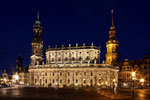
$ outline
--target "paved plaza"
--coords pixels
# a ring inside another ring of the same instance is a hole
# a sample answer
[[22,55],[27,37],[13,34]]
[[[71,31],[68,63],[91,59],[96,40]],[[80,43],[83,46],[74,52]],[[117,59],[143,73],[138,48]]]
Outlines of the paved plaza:
[[[132,99],[132,90],[130,89],[123,89],[119,90],[118,94],[114,94],[113,91],[100,90],[92,89],[80,89],[62,88],[57,89],[53,88],[40,88],[26,87],[24,88],[0,88],[0,100],[127,100]],[[135,92],[135,99],[149,100],[150,96],[150,89],[136,89]]]

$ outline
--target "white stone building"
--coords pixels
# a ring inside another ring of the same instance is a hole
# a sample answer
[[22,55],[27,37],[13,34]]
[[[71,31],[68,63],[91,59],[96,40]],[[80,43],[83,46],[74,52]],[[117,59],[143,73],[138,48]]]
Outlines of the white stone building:
[[109,87],[113,87],[115,81],[117,84],[118,76],[118,71],[117,66],[113,66],[109,64],[100,64],[100,47],[97,47],[93,45],[93,43],[92,42],[91,46],[86,46],[85,43],[81,46],[79,46],[77,42],[75,46],[71,46],[71,44],[67,47],[66,48],[63,44],[61,47],[50,48],[50,45],[49,47],[46,51],[46,62],[44,65],[43,48],[42,33],[42,29],[41,24],[39,20],[39,15],[38,15],[36,23],[35,23],[33,31],[34,31],[34,35],[32,43],[32,49],[31,62],[29,66],[29,73],[30,85],[40,86],[49,87],[75,87],[73,86],[82,87]]

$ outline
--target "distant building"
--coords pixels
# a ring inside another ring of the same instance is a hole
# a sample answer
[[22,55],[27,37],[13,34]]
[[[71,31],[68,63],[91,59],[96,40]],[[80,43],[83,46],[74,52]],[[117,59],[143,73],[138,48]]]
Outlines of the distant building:
[[[18,75],[18,79],[19,77],[18,81],[20,84],[24,84],[25,85],[29,84],[29,75],[28,68],[23,68],[22,64],[22,60],[21,56],[18,56],[17,60],[16,63],[17,61],[16,68],[16,69],[14,73],[13,72],[13,76]],[[14,78],[13,77],[13,79],[14,79]]]
[[24,69],[22,65],[22,59],[20,55],[19,55],[16,62],[17,64],[16,63],[16,68],[15,72],[19,73],[24,71]]
[[[144,88],[150,88],[150,54],[146,54],[148,55],[145,55],[144,59],[136,60],[128,61],[128,59],[124,59],[126,60],[124,62],[119,64],[120,68],[119,75],[118,74],[119,83],[119,87],[124,88],[131,88],[133,83],[132,71],[133,72],[137,73],[136,74],[135,79],[135,87],[138,88],[142,87]],[[144,82],[142,83],[140,81],[142,79],[144,79]],[[142,84],[142,86],[140,85]]]
[[136,72],[135,81],[136,82],[134,82],[136,87],[138,87],[140,85],[139,82],[141,78],[141,70],[142,60],[133,61],[132,59],[132,61],[128,61],[128,59],[124,59],[126,60],[122,63],[120,63],[120,69],[118,77],[119,75],[118,80],[119,78],[119,87],[122,88],[131,88],[132,87],[133,79],[132,80],[133,76],[132,78],[132,72]]
[[150,89],[150,54],[149,54],[145,55],[145,56],[143,60],[143,63],[141,67],[141,74],[144,79],[145,79],[144,86],[145,87],[149,87]]
[[[49,48],[51,47],[49,45],[49,47],[46,51],[46,62],[44,65],[43,46],[42,33],[42,29],[41,24],[39,20],[39,14],[38,16],[33,29],[34,35],[32,43],[32,49],[31,62],[29,66],[30,81],[30,85],[40,86],[49,87],[47,86],[56,87],[75,87],[73,86],[82,87],[95,87],[93,86],[105,88],[107,87],[112,88],[114,85],[114,79],[117,84],[118,76],[118,71],[119,71],[117,66],[112,66],[117,63],[118,55],[117,51],[118,47],[118,41],[116,40],[114,44],[114,40],[110,43],[110,42],[106,45],[109,49],[107,52],[106,59],[110,62],[114,62],[114,64],[110,63],[106,64],[100,64],[100,47],[94,46],[93,43],[89,46],[86,46],[84,43],[82,47],[77,44],[75,46],[71,46],[71,43],[67,48],[63,44],[62,47]],[[110,39],[115,39],[114,26],[112,23],[110,35]],[[110,47],[109,43],[114,46],[114,48]],[[112,50],[114,54],[112,54]]]
[[2,74],[1,81],[1,83],[9,83],[9,76],[7,72],[6,71],[5,69]]

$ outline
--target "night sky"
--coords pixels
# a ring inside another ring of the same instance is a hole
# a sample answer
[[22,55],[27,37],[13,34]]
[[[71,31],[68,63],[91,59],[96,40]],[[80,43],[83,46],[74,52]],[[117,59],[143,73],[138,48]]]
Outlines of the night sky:
[[106,42],[108,39],[109,35],[108,31],[111,24],[111,12],[110,14],[111,9],[114,9],[114,23],[116,27],[116,31],[117,31],[116,35],[120,45],[119,47],[120,61],[124,61],[125,58],[132,59],[137,59],[140,57],[144,57],[144,55],[150,51],[150,5],[149,7],[150,2],[146,2],[146,0],[85,0],[42,0],[38,1],[30,0],[29,2],[26,0],[17,0],[19,1],[13,0],[8,1],[4,0],[0,2],[0,44],[1,42],[0,51],[0,72],[5,69],[6,69],[10,72],[14,70],[16,63],[16,59],[20,53],[22,57],[23,61],[23,67],[28,67],[30,62],[31,48],[31,44],[33,36],[33,25],[36,19],[36,13],[40,11],[40,19],[43,29],[44,54],[45,56],[45,51],[48,46],[55,47],[55,45],[61,46],[63,43],[66,47],[70,42],[73,46],[78,42],[80,46],[85,42],[86,45],[90,45],[92,41],[96,46],[101,45],[101,61],[105,60],[106,48]]

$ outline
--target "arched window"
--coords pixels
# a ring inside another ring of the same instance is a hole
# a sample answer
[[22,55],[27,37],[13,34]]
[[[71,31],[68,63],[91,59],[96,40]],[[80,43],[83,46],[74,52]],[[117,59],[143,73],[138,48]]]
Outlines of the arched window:
[[53,76],[55,76],[55,73],[53,71]]
[[62,76],[62,72],[60,72],[60,76]]
[[65,61],[68,61],[68,58],[66,56]]
[[60,79],[60,83],[62,83],[62,79]]
[[54,58],[52,58],[52,61],[54,61]]
[[91,76],[93,76],[93,72],[91,72]]
[[68,83],[70,83],[70,79],[68,79]]
[[86,76],[86,72],[84,72],[84,76]]
[[78,79],[76,79],[76,83],[78,83]]
[[91,86],[93,84],[93,80],[91,78]]
[[61,61],[61,58],[58,58],[58,61]]
[[82,57],[79,57],[79,61],[83,60],[82,59]]
[[70,76],[70,72],[68,72],[68,76]]
[[72,61],[75,61],[75,59],[76,58],[72,57]]
[[86,60],[90,60],[90,58],[91,57],[87,56]]

